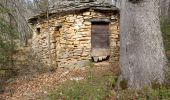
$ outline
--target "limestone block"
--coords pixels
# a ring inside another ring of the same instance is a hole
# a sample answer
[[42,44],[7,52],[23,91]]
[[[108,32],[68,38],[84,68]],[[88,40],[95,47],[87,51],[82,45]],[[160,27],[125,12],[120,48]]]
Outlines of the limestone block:
[[83,38],[80,37],[76,39],[79,41],[86,41],[90,40],[90,37],[81,37]]
[[68,22],[73,23],[75,19],[74,17],[67,17],[66,20]]
[[52,42],[51,47],[52,49],[56,47],[54,42],[53,44]]
[[90,31],[91,29],[91,23],[89,22],[84,24],[86,25],[82,27],[84,30],[85,31]]
[[90,65],[91,62],[88,60],[81,60],[83,61],[78,61],[77,64],[78,67],[82,67]]
[[90,40],[86,41],[80,41],[80,44],[84,44],[82,45],[90,43]]
[[57,23],[62,23],[66,20],[65,19],[61,20],[63,19],[58,19],[60,20],[56,20],[58,21],[54,24],[57,25]]
[[75,33],[74,29],[70,28],[69,27],[68,33],[72,35],[76,34]]
[[120,38],[119,37],[119,35],[117,34],[113,37],[116,39]]
[[79,40],[79,38],[82,38],[82,35],[81,34],[77,34],[76,32],[76,39]]
[[81,27],[82,27],[83,23],[84,22],[78,21],[73,25],[75,25]]
[[66,19],[66,21],[70,20],[70,17],[66,17],[65,21]]
[[91,25],[91,22],[86,21],[85,23],[84,21],[84,25],[89,26]]
[[87,20],[93,17],[89,16],[85,16],[84,19]]
[[116,25],[112,25],[114,26],[111,26],[111,30],[113,31],[117,31],[117,27],[118,28]]
[[79,25],[75,25],[74,28],[76,30],[80,29],[80,26]]
[[73,17],[75,15],[71,14],[69,15],[67,16],[69,17]]
[[91,16],[95,16],[97,14],[95,12],[91,12]]
[[71,22],[75,22],[73,21],[77,18],[73,17],[69,17],[69,21]]
[[90,14],[90,12],[85,12],[84,11],[83,16],[89,16]]
[[79,45],[79,41],[74,41],[74,45]]
[[78,24],[76,23],[81,23],[85,20],[82,18],[77,18],[79,19],[75,19],[75,23]]
[[69,52],[67,50],[62,56],[63,60],[64,59],[69,57]]
[[78,20],[79,18],[83,18],[83,16],[79,15],[77,16]]
[[[70,61],[69,63],[65,63],[60,66],[61,68],[61,66],[67,68],[71,69],[69,68],[75,68],[75,67],[79,68],[89,65],[90,61],[87,61],[83,60],[81,61]],[[68,65],[69,65],[69,66],[68,67]]]
[[57,52],[56,51],[55,49],[52,49],[51,52],[53,55]]
[[85,51],[83,51],[82,56],[87,56],[91,53]]
[[82,55],[82,50],[80,49],[78,49],[74,51],[74,56],[77,56]]
[[115,47],[117,46],[116,42],[114,41],[113,40],[110,44],[110,46]]
[[68,45],[68,48],[74,48],[74,45]]
[[67,23],[63,25],[63,29],[65,29],[70,28],[71,22],[70,24],[68,23]]
[[117,44],[118,47],[120,47],[120,40]]
[[64,44],[68,41],[65,40],[62,40],[61,39],[60,44]]
[[76,30],[76,32],[84,32],[84,27],[83,24],[79,30]]
[[96,13],[96,16],[100,17],[103,16],[104,18],[104,15],[100,13]]
[[51,43],[55,43],[57,41],[55,39],[51,39]]
[[94,62],[98,62],[98,57],[93,57]]

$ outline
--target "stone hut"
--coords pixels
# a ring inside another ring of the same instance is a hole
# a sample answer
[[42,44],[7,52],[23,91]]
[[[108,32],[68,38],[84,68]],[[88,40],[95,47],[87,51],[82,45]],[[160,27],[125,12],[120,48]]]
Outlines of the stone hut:
[[[97,3],[93,2],[89,3],[82,3],[76,6],[74,3],[74,7],[65,7],[62,9],[54,10],[56,9],[50,10],[49,15],[49,19],[47,19],[46,14],[41,13],[29,19],[29,22],[32,23],[33,28],[32,47],[35,54],[46,64],[50,64],[50,58],[52,59],[52,63],[57,65],[59,67],[69,68],[78,67],[88,66],[92,62],[98,63],[99,62],[106,61],[110,63],[114,63],[118,61],[119,51],[119,14],[118,10],[114,5]],[[50,56],[51,53],[51,58]]]

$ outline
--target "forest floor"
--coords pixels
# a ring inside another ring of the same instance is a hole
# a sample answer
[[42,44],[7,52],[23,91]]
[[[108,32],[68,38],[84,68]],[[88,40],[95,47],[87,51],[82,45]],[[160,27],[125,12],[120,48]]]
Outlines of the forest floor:
[[100,66],[100,64],[96,67],[90,68],[76,69],[71,70],[65,69],[58,69],[52,72],[42,73],[43,74],[28,75],[22,76],[15,78],[9,79],[5,87],[5,92],[2,94],[0,94],[0,100],[45,100],[47,99],[42,98],[48,94],[48,90],[55,90],[59,85],[67,83],[69,81],[77,81],[84,80],[89,73],[89,69],[93,72],[92,73],[96,75],[97,76],[102,74],[103,73],[108,73],[113,72],[115,68],[114,68],[111,66],[107,65],[107,63],[104,63],[104,67],[102,63]]
[[39,95],[46,94],[47,91],[44,90],[48,89],[52,89],[55,88],[60,84],[67,80],[69,80],[74,77],[82,77],[83,79],[84,73],[83,75],[84,71],[82,70],[76,70],[70,71],[62,69],[59,69],[54,72],[39,74],[41,75],[27,76],[17,78],[13,81],[6,84],[6,92],[0,96],[1,100],[26,100],[30,99],[37,100],[39,96]]

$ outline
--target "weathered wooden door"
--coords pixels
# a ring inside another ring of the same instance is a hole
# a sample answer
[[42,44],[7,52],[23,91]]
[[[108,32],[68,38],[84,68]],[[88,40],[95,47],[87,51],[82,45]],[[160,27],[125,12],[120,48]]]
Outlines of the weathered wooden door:
[[104,59],[106,59],[109,55],[110,54],[109,49],[109,23],[105,22],[94,22],[96,23],[92,23],[91,38],[92,55],[92,56],[95,62],[99,61],[97,60],[102,61]]

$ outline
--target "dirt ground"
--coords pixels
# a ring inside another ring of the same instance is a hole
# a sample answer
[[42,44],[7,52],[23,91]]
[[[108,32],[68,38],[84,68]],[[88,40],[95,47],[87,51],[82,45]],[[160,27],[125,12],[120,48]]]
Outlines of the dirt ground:
[[0,100],[37,100],[41,99],[39,97],[48,93],[47,92],[46,90],[52,90],[54,89],[61,84],[67,81],[68,80],[83,80],[86,76],[88,74],[89,70],[90,69],[94,74],[99,75],[103,73],[113,72],[115,69],[116,68],[112,67],[116,65],[112,65],[112,66],[106,63],[97,63],[99,64],[95,64],[93,68],[85,68],[68,70],[69,69],[57,69],[56,71],[52,72],[51,72],[29,76],[22,76],[15,79],[13,79],[9,80],[8,84],[6,84],[6,91],[2,94],[0,94]]

